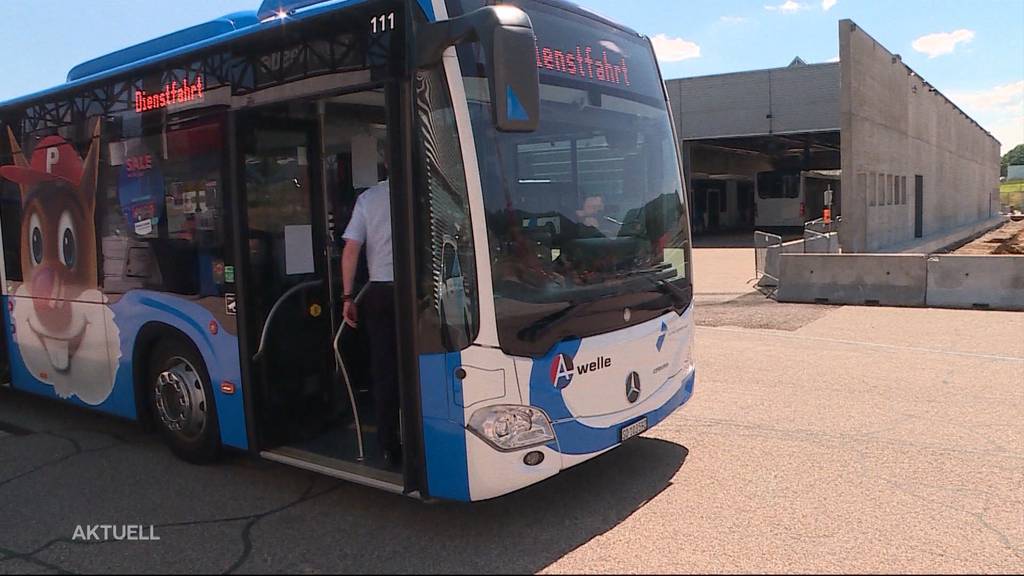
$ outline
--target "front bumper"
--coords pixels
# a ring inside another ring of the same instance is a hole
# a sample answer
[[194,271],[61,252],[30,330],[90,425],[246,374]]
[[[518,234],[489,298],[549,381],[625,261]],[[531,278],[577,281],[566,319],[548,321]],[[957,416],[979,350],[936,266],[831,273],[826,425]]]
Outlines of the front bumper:
[[[621,428],[646,417],[649,429],[654,427],[692,398],[695,382],[695,372],[691,366],[686,374],[673,377],[656,393],[628,413],[599,418],[562,420],[554,423],[556,440],[546,445],[512,452],[499,452],[471,432],[466,433],[470,496],[473,501],[485,500],[507,494],[547,479],[566,469],[591,459],[618,446]],[[524,461],[524,456],[533,451],[540,451],[544,457],[540,464],[529,466]]]

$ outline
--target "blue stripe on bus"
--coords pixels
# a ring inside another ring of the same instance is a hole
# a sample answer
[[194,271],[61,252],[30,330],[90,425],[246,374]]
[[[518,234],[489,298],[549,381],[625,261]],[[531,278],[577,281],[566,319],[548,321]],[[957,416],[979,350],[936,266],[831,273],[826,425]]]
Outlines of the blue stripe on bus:
[[[173,295],[144,291],[134,291],[126,294],[115,306],[115,319],[121,331],[121,363],[115,388],[124,386],[130,388],[133,374],[132,363],[134,341],[139,331],[147,323],[156,321],[169,325],[183,332],[196,346],[206,363],[214,396],[222,445],[244,450],[248,448],[243,394],[248,392],[242,386],[240,370],[240,360],[237,336],[222,328],[216,335],[211,335],[208,328],[210,322],[217,320],[210,311],[195,303]],[[219,390],[221,381],[228,381],[235,384],[236,393],[228,395]]]
[[[620,443],[620,431],[623,425],[637,421],[646,416],[648,420],[648,426],[652,428],[689,400],[693,393],[695,381],[695,372],[691,372],[678,391],[663,405],[645,414],[609,428],[591,428],[573,418],[556,420],[554,426],[557,439],[557,448],[562,454],[579,455],[591,454],[605,450]],[[547,409],[536,402],[530,402],[536,406]],[[531,388],[531,398],[534,393]],[[564,401],[559,403],[564,407]],[[555,388],[549,385],[552,390]]]
[[427,472],[428,493],[431,497],[462,501],[470,500],[464,411],[456,408],[462,403],[461,393],[454,388],[454,371],[461,363],[461,353],[421,355],[419,360],[421,404],[423,427],[423,440]]

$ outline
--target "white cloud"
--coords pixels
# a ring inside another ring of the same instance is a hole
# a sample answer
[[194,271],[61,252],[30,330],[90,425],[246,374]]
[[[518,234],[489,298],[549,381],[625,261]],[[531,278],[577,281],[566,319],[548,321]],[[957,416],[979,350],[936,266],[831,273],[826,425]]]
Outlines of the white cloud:
[[765,5],[765,9],[771,11],[778,11],[784,13],[794,13],[806,9],[806,5],[794,0],[787,0],[779,5]]
[[721,16],[720,21],[726,24],[740,24],[748,22],[750,19],[746,17],[738,16]]
[[830,59],[826,61],[829,63],[836,63],[841,61],[839,60],[841,60],[839,55],[837,55]]
[[917,38],[911,46],[917,51],[926,54],[931,58],[933,58],[954,52],[958,44],[971,42],[975,36],[975,31],[966,29],[959,29],[952,32],[934,33]]
[[657,34],[651,39],[659,60],[663,62],[677,62],[701,57],[701,49],[699,45],[691,41],[676,37],[670,37],[665,34]]
[[960,105],[986,111],[1001,111],[1009,113],[1018,113],[1024,116],[1024,80],[991,88],[986,90],[970,91],[953,91],[950,97]]
[[828,11],[837,4],[838,0],[822,0],[822,8],[824,11]]
[[1024,141],[1024,80],[986,89],[969,91],[949,91],[947,96],[995,136],[1001,142],[1003,154]]

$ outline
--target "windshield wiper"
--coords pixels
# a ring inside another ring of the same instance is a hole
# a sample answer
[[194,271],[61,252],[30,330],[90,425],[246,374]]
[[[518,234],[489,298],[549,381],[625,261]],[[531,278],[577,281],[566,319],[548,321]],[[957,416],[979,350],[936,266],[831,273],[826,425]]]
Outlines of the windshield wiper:
[[650,278],[651,283],[655,285],[659,290],[673,298],[679,305],[684,307],[689,305],[692,300],[692,293],[676,286],[672,282],[662,279]]
[[533,342],[537,340],[539,336],[550,331],[555,326],[571,318],[571,312],[579,308],[582,303],[576,302],[569,302],[566,306],[553,313],[543,317],[531,323],[519,331],[517,336],[520,340]]

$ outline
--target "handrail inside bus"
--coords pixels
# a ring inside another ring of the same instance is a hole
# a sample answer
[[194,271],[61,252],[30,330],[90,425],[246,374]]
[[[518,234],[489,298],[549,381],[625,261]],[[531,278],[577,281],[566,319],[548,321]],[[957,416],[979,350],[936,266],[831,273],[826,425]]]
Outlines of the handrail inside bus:
[[[358,461],[362,462],[365,458],[361,424],[351,380],[340,351],[340,340],[345,329],[348,324],[343,319],[333,341],[333,345],[336,363],[344,380],[349,397],[352,411],[356,426],[358,449]],[[370,284],[366,284],[360,291],[353,301],[353,305],[357,306],[362,300]]]
[[287,291],[280,297],[271,309],[265,320],[257,352],[253,356],[253,361],[258,361],[264,353],[270,325],[272,320],[284,302],[293,295],[299,292],[322,284],[324,280],[320,279],[305,282],[298,284]]

